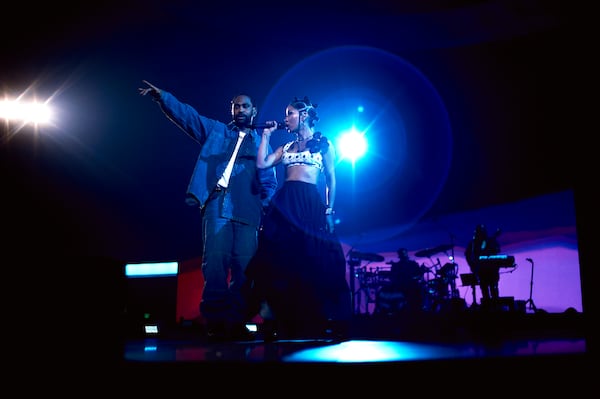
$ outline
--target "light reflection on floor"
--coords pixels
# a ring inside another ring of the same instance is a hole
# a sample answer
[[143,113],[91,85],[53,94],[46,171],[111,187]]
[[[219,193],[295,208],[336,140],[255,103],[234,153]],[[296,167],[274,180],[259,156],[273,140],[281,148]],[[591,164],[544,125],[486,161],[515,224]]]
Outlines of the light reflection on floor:
[[460,349],[428,344],[386,341],[353,340],[329,346],[300,350],[290,355],[284,357],[282,360],[286,362],[365,362],[377,362],[396,361],[458,358],[465,356],[464,351]]
[[288,363],[316,362],[331,363],[361,363],[456,359],[498,357],[507,357],[556,354],[582,354],[587,351],[584,338],[559,339],[545,339],[510,341],[504,341],[500,343],[429,343],[401,341],[357,339],[340,342],[325,340],[291,340],[266,343],[260,340],[223,343],[211,343],[192,341],[182,341],[151,339],[129,342],[125,348],[125,360],[136,362],[279,362]]

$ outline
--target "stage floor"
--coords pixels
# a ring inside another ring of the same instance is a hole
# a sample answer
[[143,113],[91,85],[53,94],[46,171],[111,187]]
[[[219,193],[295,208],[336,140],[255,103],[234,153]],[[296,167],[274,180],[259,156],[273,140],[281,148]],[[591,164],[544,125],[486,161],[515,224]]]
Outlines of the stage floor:
[[[584,314],[576,312],[550,313],[481,312],[469,311],[414,315],[354,315],[345,336],[264,340],[260,330],[247,339],[217,343],[207,337],[201,325],[179,325],[160,330],[158,336],[131,334],[110,340],[102,334],[79,338],[79,346],[62,339],[69,352],[57,348],[54,357],[29,362],[27,370],[34,366],[44,373],[62,374],[97,391],[129,393],[141,397],[187,394],[202,395],[217,389],[224,395],[230,393],[266,397],[350,395],[372,397],[391,393],[399,397],[422,397],[476,394],[513,397],[567,392],[571,395],[583,395],[596,385],[590,370],[594,362]],[[119,341],[119,351],[112,351],[114,339]],[[68,363],[64,361],[67,355],[75,360]]]
[[446,373],[457,365],[462,372],[489,374],[495,377],[513,375],[558,365],[562,373],[575,373],[587,357],[588,349],[582,313],[568,312],[557,314],[543,312],[519,314],[512,312],[495,312],[465,311],[456,314],[386,315],[356,315],[345,335],[315,338],[263,340],[260,329],[247,339],[227,342],[212,342],[198,326],[181,326],[154,336],[149,335],[128,338],[123,345],[123,364],[131,370],[140,369],[147,371],[158,370],[165,371],[174,366],[200,368],[204,371],[216,371],[234,366],[246,371],[278,371],[305,369],[323,370],[342,367],[342,370],[377,374],[385,370],[425,368],[428,373]]

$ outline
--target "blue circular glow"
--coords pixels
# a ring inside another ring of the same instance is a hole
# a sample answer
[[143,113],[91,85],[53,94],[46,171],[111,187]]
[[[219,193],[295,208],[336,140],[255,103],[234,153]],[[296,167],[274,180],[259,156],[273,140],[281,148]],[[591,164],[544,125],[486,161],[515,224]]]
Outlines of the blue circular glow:
[[[336,168],[337,182],[336,213],[340,219],[339,234],[377,227],[404,225],[410,227],[433,205],[446,181],[452,153],[452,138],[447,112],[437,92],[427,78],[412,65],[395,55],[377,48],[361,46],[343,46],[324,50],[302,60],[281,77],[266,98],[262,114],[275,118],[283,116],[285,108],[294,96],[300,97],[307,96],[316,104],[320,120],[314,128],[335,143],[338,156]],[[364,146],[365,152],[359,159],[357,154],[346,157],[339,156],[344,148],[343,135],[353,131],[360,132],[365,141]],[[294,138],[290,133],[278,133],[271,138],[274,147]]]

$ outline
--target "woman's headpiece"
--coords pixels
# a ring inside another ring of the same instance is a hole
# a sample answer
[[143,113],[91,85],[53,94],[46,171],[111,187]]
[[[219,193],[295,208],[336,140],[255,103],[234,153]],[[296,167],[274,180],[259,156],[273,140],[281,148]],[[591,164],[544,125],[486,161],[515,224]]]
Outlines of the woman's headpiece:
[[319,121],[319,117],[316,110],[317,104],[312,104],[310,100],[306,95],[301,99],[295,97],[290,103],[290,105],[297,109],[300,113],[306,111],[309,117],[308,120],[309,127],[313,127],[315,123]]

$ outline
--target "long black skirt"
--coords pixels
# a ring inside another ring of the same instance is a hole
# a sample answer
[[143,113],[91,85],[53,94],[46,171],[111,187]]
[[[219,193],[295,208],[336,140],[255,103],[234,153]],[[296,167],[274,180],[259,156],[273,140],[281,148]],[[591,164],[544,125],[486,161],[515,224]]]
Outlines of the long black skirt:
[[274,196],[264,218],[259,235],[258,250],[246,269],[250,291],[249,303],[253,304],[255,311],[259,303],[267,303],[279,325],[293,332],[308,331],[312,328],[317,329],[330,322],[347,322],[352,314],[350,290],[346,278],[346,262],[342,246],[335,233],[329,233],[326,228],[325,206],[315,184],[287,180]]

